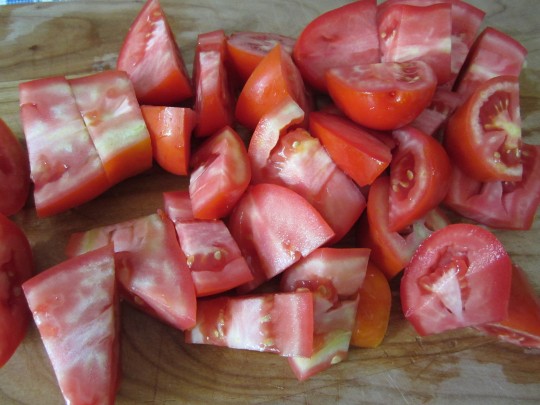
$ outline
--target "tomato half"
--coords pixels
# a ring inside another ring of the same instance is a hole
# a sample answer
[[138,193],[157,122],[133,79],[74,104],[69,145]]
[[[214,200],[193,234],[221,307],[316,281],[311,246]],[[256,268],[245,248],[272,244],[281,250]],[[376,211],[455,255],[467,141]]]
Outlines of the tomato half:
[[113,246],[109,245],[102,248],[68,260],[40,273],[24,283],[22,287],[53,368],[66,403],[87,403],[114,404],[119,381],[119,354],[120,350],[119,305],[116,284]]
[[223,29],[198,35],[193,68],[193,78],[195,89],[195,104],[194,108],[197,114],[197,124],[194,135],[202,137],[211,135],[225,127],[233,124],[234,118],[234,99],[232,95],[225,63],[226,53],[226,37]]
[[306,83],[322,93],[327,91],[325,75],[328,69],[337,67],[380,62],[379,42],[376,23],[376,0],[359,0],[326,12],[314,19],[303,29],[294,46],[293,57]]
[[513,263],[510,299],[508,309],[508,316],[503,320],[499,322],[480,325],[475,328],[489,335],[495,336],[502,341],[523,347],[540,348],[540,299],[531,284],[527,275],[522,268]]
[[147,0],[145,4],[132,24],[125,39],[118,56],[117,69],[126,71],[132,82],[140,104],[161,105],[171,106],[181,102],[193,96],[193,89],[181,54],[163,10],[158,0]]
[[10,216],[20,211],[27,201],[30,189],[30,171],[27,153],[6,123],[0,117],[0,193],[3,197],[0,200],[0,214]]
[[381,130],[390,130],[409,124],[429,105],[434,94],[437,84],[433,70],[421,60],[401,63],[380,63],[368,65],[359,65],[329,69],[326,75],[329,94],[339,108],[352,120],[369,128]]
[[523,168],[521,156],[522,150],[521,145],[522,141],[519,92],[519,78],[512,76],[497,76],[480,84],[466,102],[457,109],[448,122],[444,139],[444,145],[451,159],[466,173],[471,177],[480,181],[519,181],[522,176]]
[[31,316],[26,300],[21,289],[21,285],[32,276],[34,271],[33,256],[30,244],[25,234],[16,224],[0,213],[0,368],[6,364],[24,338]]
[[419,247],[405,269],[400,288],[402,308],[405,316],[420,335],[434,334],[458,328],[500,321],[506,318],[510,293],[512,265],[509,256],[500,241],[489,231],[479,226],[468,224],[452,224],[431,234]]
[[86,128],[68,81],[62,77],[54,77],[21,83],[19,89],[21,119],[29,155],[31,179],[34,185],[34,200],[38,217],[49,216],[77,206],[94,198],[110,187],[110,183],[98,153]]
[[392,231],[399,231],[410,225],[417,220],[425,216],[428,212],[437,207],[447,194],[450,185],[451,167],[450,159],[442,145],[432,137],[412,127],[405,127],[392,132],[398,144],[390,166],[390,173],[389,210],[388,214],[389,226]]
[[215,219],[227,216],[245,191],[251,181],[251,170],[247,150],[240,136],[230,127],[226,127],[207,140],[193,154],[191,161],[193,169],[190,178],[189,190],[194,217],[198,219]]
[[153,157],[160,167],[171,173],[179,175],[187,175],[189,171],[189,164],[191,153],[191,136],[197,120],[196,113],[191,109],[178,107],[154,106],[142,105],[141,110],[149,132],[152,146],[152,151]]

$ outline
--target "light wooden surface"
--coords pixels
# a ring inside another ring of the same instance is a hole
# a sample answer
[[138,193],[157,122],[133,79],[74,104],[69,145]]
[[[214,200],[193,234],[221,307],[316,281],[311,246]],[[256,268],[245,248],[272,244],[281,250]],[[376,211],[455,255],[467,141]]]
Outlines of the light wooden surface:
[[[349,360],[303,383],[297,382],[284,359],[273,355],[184,344],[180,333],[126,306],[122,315],[122,382],[117,398],[117,404],[286,403],[290,404],[367,403],[399,404],[436,403],[540,403],[540,351],[523,349],[499,343],[468,329],[420,339],[403,319],[396,298],[388,334],[381,348],[371,350],[351,349]],[[142,1],[109,0],[0,7],[0,114],[22,140],[23,136],[18,116],[18,82],[54,75],[79,75],[114,67],[118,51],[129,26],[142,6]],[[187,179],[152,170],[115,187],[94,201],[55,217],[38,220],[30,203],[15,219],[25,230],[34,249],[37,269],[41,271],[63,260],[63,250],[70,233],[151,213],[161,206],[161,191],[186,187]],[[192,63],[195,38],[198,33],[223,28],[229,33],[236,30],[275,31],[295,37],[305,24],[321,12],[340,5],[344,1],[276,0],[213,0],[162,0],[163,6],[188,64]],[[525,138],[531,143],[540,143],[540,3],[535,0],[476,0],[471,2],[487,12],[486,24],[495,26],[520,40],[529,49],[528,64],[522,75],[522,111]],[[0,404],[51,405],[63,402],[36,328],[32,325],[24,342],[10,361],[0,372]],[[533,230],[526,232],[497,232],[513,259],[527,271],[540,293],[540,225],[538,219]]]

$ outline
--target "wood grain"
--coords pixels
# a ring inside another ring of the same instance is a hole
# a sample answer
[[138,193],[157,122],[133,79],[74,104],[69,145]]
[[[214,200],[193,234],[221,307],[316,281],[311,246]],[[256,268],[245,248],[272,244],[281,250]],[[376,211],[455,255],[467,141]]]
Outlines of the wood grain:
[[[273,355],[184,344],[182,334],[127,306],[122,306],[122,382],[117,399],[117,404],[191,404],[214,403],[232,404],[255,403],[263,404],[394,403],[540,403],[540,351],[518,348],[483,337],[468,329],[420,339],[402,317],[394,284],[394,304],[389,331],[382,347],[370,350],[351,349],[349,360],[303,383],[297,382],[284,359]],[[76,76],[114,67],[118,51],[129,26],[142,6],[142,1],[104,1],[55,3],[0,7],[0,113],[23,142],[18,113],[18,82],[54,75]],[[156,168],[120,184],[90,203],[51,218],[37,220],[31,201],[14,219],[26,232],[34,249],[37,270],[41,271],[64,260],[63,249],[71,233],[148,214],[161,207],[161,191],[186,188],[187,178],[169,175]],[[274,31],[295,37],[307,22],[322,12],[344,3],[340,1],[279,0],[261,1],[161,0],[188,65],[192,63],[196,33],[222,28],[228,33],[238,30]],[[476,0],[470,2],[489,13],[484,25],[492,25],[521,41],[529,51],[526,67],[521,78],[521,93],[524,135],[529,142],[540,144],[540,26],[537,22],[540,5],[536,0]],[[36,328],[32,327],[22,345],[0,373],[0,404],[59,404],[63,401]],[[529,232],[497,232],[515,261],[525,269],[540,293],[540,226],[538,220]]]

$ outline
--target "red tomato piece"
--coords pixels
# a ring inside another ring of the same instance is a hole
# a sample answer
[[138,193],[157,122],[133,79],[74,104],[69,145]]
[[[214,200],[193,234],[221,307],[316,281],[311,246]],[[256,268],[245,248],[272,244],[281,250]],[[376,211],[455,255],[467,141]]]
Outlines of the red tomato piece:
[[186,343],[208,344],[232,348],[274,353],[284,356],[309,356],[313,349],[313,301],[311,292],[305,292],[268,294],[237,297],[222,297],[199,301],[197,311],[197,326],[185,332],[185,339]]
[[284,51],[291,55],[296,39],[275,33],[242,31],[232,33],[227,40],[227,51],[228,59],[233,70],[240,79],[244,84],[262,59],[278,44],[282,47]]
[[361,64],[376,63],[380,61],[379,42],[376,21],[376,0],[359,0],[326,12],[311,21],[302,31],[296,42],[293,52],[293,57],[306,83],[321,92],[327,92],[325,75],[327,70],[331,68]]
[[196,301],[195,290],[186,259],[178,243],[173,223],[162,212],[117,224],[95,228],[86,232],[76,233],[71,236],[66,249],[66,254],[71,257],[96,249],[111,243],[114,244],[117,277],[124,297],[133,305],[155,317],[181,330],[192,327],[195,323]]
[[174,223],[180,246],[187,260],[187,264],[190,269],[196,292],[197,297],[215,294],[229,290],[251,281],[253,277],[249,268],[230,232],[222,220],[198,220],[193,217],[189,193],[185,191],[164,193],[164,200],[165,210]]
[[125,71],[131,79],[140,104],[161,105],[175,105],[193,96],[193,89],[181,53],[162,8],[158,0],[148,0],[132,24],[125,39],[118,56],[117,69]]
[[21,289],[21,285],[32,276],[34,270],[32,249],[26,236],[16,224],[0,213],[0,368],[4,366],[12,356],[24,338],[31,316],[24,296]]
[[38,216],[49,216],[77,206],[94,198],[111,186],[100,158],[78,109],[75,99],[68,81],[62,77],[54,77],[21,83],[19,89],[21,119],[29,154],[31,178],[34,184],[34,200]]
[[524,143],[522,147],[523,175],[521,181],[515,182],[498,181],[480,182],[471,178],[454,165],[453,169],[449,191],[444,201],[445,205],[461,215],[485,225],[495,228],[526,230],[531,229],[540,201],[540,145],[529,145]]
[[0,200],[0,214],[8,216],[15,214],[21,210],[27,201],[30,189],[30,172],[28,158],[27,154],[12,131],[4,121],[0,117],[0,193],[3,197]]
[[114,404],[115,396],[119,382],[119,311],[115,275],[115,263],[112,245],[107,246],[61,263],[35,276],[23,284],[23,290],[51,362],[66,403],[91,404]]
[[335,164],[317,138],[312,137],[306,130],[299,128],[282,136],[268,161],[263,182],[278,184],[289,188],[305,198],[321,215],[335,233],[331,243],[341,240],[358,220],[366,205],[365,197],[355,183],[342,171]]
[[521,154],[521,145],[522,141],[519,92],[519,78],[511,76],[498,76],[480,84],[466,102],[457,109],[448,122],[444,140],[445,147],[452,160],[466,173],[471,177],[480,181],[517,181],[521,180],[523,169]]
[[420,130],[426,134],[432,136],[436,135],[437,131],[444,126],[457,107],[462,104],[462,99],[458,94],[446,89],[442,87],[438,87],[431,101],[430,105],[423,110],[420,114],[410,125]]
[[390,174],[389,209],[388,216],[389,226],[392,231],[400,231],[426,215],[430,211],[439,205],[448,192],[452,167],[448,156],[442,145],[432,137],[412,127],[406,127],[393,131],[393,135],[399,145],[394,151],[394,155],[390,167]]
[[418,246],[433,230],[442,228],[450,222],[439,209],[430,210],[424,218],[418,220],[406,229],[398,233],[390,230],[388,215],[388,207],[390,184],[389,176],[380,176],[370,187],[367,202],[366,214],[361,219],[359,230],[359,246],[371,248],[370,259],[384,272],[388,279],[395,277],[407,264]]
[[444,84],[451,79],[452,20],[452,8],[450,3],[441,3],[421,7],[407,4],[391,4],[378,12],[377,17],[382,62],[403,62],[420,60],[426,62],[433,70],[437,78],[438,84]]
[[499,322],[480,325],[475,328],[489,335],[495,336],[501,341],[524,347],[536,348],[540,348],[540,299],[535,291],[528,278],[526,273],[517,265],[513,263],[512,273],[511,290],[508,308],[508,316],[503,320]]
[[359,291],[359,300],[354,328],[350,344],[357,347],[370,348],[378,347],[382,342],[385,336],[388,326],[390,315],[392,300],[392,293],[387,279],[383,272],[369,261],[364,280]]
[[312,135],[318,138],[338,167],[354,180],[361,187],[372,183],[389,165],[392,157],[390,149],[387,145],[359,126],[345,118],[322,112],[312,112],[309,117],[309,129]]
[[194,218],[199,219],[215,219],[227,216],[244,193],[251,179],[251,170],[247,150],[240,136],[230,127],[227,127],[207,140],[192,156],[191,163],[193,170],[190,177],[189,192],[192,204]]
[[117,71],[107,71],[71,80],[69,80],[78,107],[90,136],[100,158],[111,185],[138,174],[152,167],[152,148],[149,134],[130,80],[125,72]]
[[194,108],[197,114],[197,124],[194,135],[202,137],[211,135],[225,127],[233,124],[234,118],[234,102],[225,65],[226,51],[226,37],[223,30],[219,30],[198,35],[193,68],[193,78],[195,89],[195,104]]
[[189,108],[143,105],[141,110],[149,132],[152,146],[153,157],[160,167],[171,173],[179,175],[187,175],[189,171],[189,164],[191,153],[191,135],[197,120],[195,112]]
[[327,82],[329,94],[338,107],[352,120],[366,127],[381,130],[391,130],[409,124],[430,104],[437,86],[436,78],[431,68],[425,63],[421,61],[410,61],[412,62],[396,63],[392,62],[367,65],[359,65],[330,69],[327,73]]
[[468,224],[452,224],[431,234],[418,248],[404,271],[400,286],[402,308],[405,316],[420,335],[429,335],[459,328],[501,321],[506,318],[510,292],[512,264],[508,255],[500,241],[489,231],[479,226]]
[[237,100],[235,115],[238,122],[247,128],[253,130],[257,125],[261,118],[281,105],[287,100],[293,99],[306,114],[310,111],[312,102],[308,96],[301,76],[291,57],[281,46],[277,45],[273,50],[268,53],[258,65],[245,84]]
[[456,83],[455,90],[465,100],[472,94],[481,83],[498,76],[514,76],[519,77],[528,52],[526,48],[518,41],[506,34],[492,27],[486,27],[476,40],[470,50],[468,58]]
[[251,269],[254,280],[246,289],[251,289],[278,274],[334,237],[334,232],[315,209],[307,200],[295,192],[285,187],[272,184],[258,184],[249,188],[233,210],[228,223],[231,233],[238,244]]

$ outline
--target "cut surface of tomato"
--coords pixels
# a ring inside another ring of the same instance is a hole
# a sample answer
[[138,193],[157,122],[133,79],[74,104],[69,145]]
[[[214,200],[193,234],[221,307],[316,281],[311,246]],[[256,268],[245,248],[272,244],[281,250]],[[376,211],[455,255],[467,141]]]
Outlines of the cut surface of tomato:
[[512,76],[498,76],[484,82],[478,86],[465,103],[458,108],[448,121],[444,139],[444,145],[453,162],[472,178],[481,181],[517,181],[521,180],[523,169],[521,156],[522,150],[521,145],[522,141],[519,90],[519,78]]
[[461,223],[449,225],[431,234],[418,248],[406,268],[400,285],[401,301],[404,315],[420,335],[427,335],[465,327],[501,321],[506,318],[510,293],[512,264],[506,251],[500,241],[489,231],[479,226]]
[[131,79],[140,104],[161,105],[170,106],[175,105],[193,96],[193,89],[181,54],[163,10],[158,0],[148,0],[132,24],[125,39],[118,56],[117,69],[125,71]]
[[30,244],[25,234],[16,224],[0,213],[0,368],[4,366],[12,356],[24,338],[32,315],[28,309],[27,303],[21,289],[22,284],[32,277],[34,271],[33,256]]
[[327,91],[325,75],[328,69],[337,67],[380,62],[379,42],[376,23],[376,0],[359,0],[326,12],[314,19],[303,29],[294,46],[293,57],[306,83],[322,93]]
[[105,404],[114,404],[119,378],[119,313],[115,274],[115,264],[113,248],[109,245],[102,248],[63,262],[35,276],[23,284],[23,289],[59,384],[66,403]]
[[2,199],[0,199],[0,214],[10,216],[20,211],[26,203],[30,190],[30,171],[27,153],[23,148],[8,125],[0,118],[0,195],[2,195]]
[[433,70],[423,61],[411,61],[402,63],[392,62],[364,65],[359,65],[329,69],[326,75],[329,94],[337,106],[353,121],[372,129],[383,130],[391,130],[409,124],[429,105],[435,92],[437,84]]

